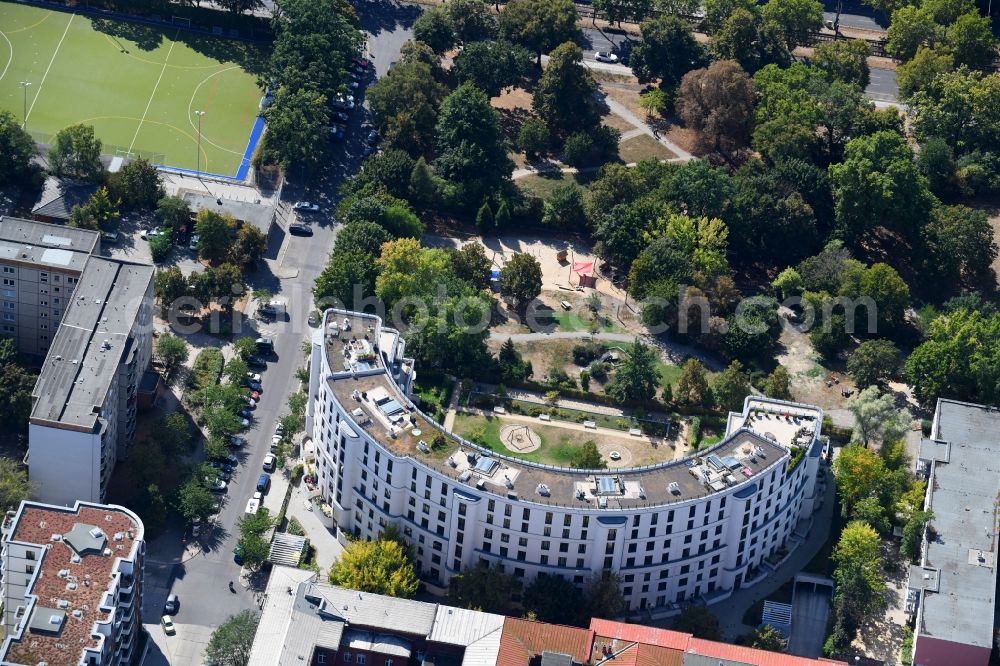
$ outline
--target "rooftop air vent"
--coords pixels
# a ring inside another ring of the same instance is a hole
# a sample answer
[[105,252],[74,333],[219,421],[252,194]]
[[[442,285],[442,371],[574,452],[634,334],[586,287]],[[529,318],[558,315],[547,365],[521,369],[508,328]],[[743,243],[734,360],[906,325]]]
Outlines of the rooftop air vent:
[[83,613],[81,610],[75,610],[73,611],[72,612],[72,616],[77,619],[82,619]]
[[97,527],[93,527],[89,532],[93,538],[98,539],[102,537],[103,533],[101,529]]
[[472,474],[471,470],[467,469],[460,474],[458,478],[459,482],[467,482],[471,478]]
[[62,536],[59,534],[52,534],[51,537],[51,541],[54,542],[58,542],[62,540]]
[[675,481],[670,483],[668,487],[669,492],[673,495],[680,495],[681,493],[679,483]]
[[545,484],[538,484],[536,490],[538,494],[544,497],[549,497],[551,493],[549,487]]
[[61,599],[57,601],[57,607],[62,609],[66,609],[69,607],[69,603],[67,600]]

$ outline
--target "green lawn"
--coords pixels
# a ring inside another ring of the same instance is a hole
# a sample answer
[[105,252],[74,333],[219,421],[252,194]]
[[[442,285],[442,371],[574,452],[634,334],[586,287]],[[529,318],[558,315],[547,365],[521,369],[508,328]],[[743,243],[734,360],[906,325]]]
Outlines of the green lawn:
[[[40,143],[48,143],[58,130],[75,123],[91,124],[104,145],[104,153],[147,157],[159,164],[233,176],[241,164],[256,117],[261,94],[254,72],[261,71],[266,55],[260,48],[246,43],[70,13],[0,2],[0,108],[9,110],[21,119],[27,106],[27,128]],[[203,111],[199,159],[198,122],[195,110]],[[20,84],[21,80],[32,83],[25,91]]]
[[515,181],[518,187],[527,194],[536,196],[543,199],[548,199],[555,188],[570,182],[575,182],[581,186],[585,186],[596,177],[593,173],[582,174],[565,174],[559,171],[548,172],[533,174]]
[[516,453],[508,449],[500,440],[499,432],[503,424],[501,418],[462,414],[456,415],[454,432],[478,444],[495,452],[536,462],[565,466],[569,466],[573,456],[584,442],[595,438],[583,432],[568,431],[560,428],[532,424],[531,428],[541,438],[541,445],[538,450],[528,453]]
[[560,331],[590,331],[596,322],[597,330],[603,332],[620,332],[624,330],[613,318],[602,315],[597,323],[588,310],[585,314],[576,310],[567,311],[560,308],[552,311],[552,317]]

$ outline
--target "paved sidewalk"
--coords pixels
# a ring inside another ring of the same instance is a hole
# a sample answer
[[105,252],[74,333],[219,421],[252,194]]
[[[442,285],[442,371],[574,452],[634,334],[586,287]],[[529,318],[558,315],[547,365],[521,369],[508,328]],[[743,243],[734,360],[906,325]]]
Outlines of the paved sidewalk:
[[453,431],[455,418],[462,393],[460,381],[456,380],[453,385],[449,404],[443,424],[444,428],[449,431]]
[[637,128],[642,129],[644,133],[651,137],[667,148],[677,156],[677,159],[672,161],[689,161],[695,157],[680,146],[659,133],[655,133],[647,124],[623,105],[607,96],[600,96],[602,102],[607,105],[611,112],[627,121]]
[[295,518],[302,526],[311,544],[316,548],[316,560],[321,570],[321,574],[325,576],[329,569],[340,557],[343,552],[343,547],[337,539],[335,533],[325,527],[318,514],[320,507],[311,501],[312,496],[319,495],[318,491],[310,491],[307,485],[303,482],[293,488],[291,497],[286,514],[290,518]]

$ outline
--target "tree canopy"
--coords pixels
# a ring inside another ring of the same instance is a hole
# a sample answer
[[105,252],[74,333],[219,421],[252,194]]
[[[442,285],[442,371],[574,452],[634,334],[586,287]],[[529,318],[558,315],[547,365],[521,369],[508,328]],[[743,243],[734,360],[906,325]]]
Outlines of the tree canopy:
[[331,584],[362,591],[410,599],[416,592],[419,583],[414,568],[401,544],[394,540],[380,539],[373,541],[356,541],[349,544],[339,559],[330,569],[329,580]]

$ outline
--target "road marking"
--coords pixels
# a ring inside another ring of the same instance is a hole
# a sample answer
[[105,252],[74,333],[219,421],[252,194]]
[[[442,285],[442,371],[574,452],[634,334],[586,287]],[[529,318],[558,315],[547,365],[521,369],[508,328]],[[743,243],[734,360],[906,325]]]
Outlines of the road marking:
[[135,134],[126,152],[130,154],[137,138],[157,90],[167,66],[168,61],[176,42],[172,40],[166,56],[162,66],[161,71],[148,101],[147,105],[141,118]]
[[63,34],[56,48],[40,83],[30,106],[25,116],[24,121],[25,125],[27,124],[27,120],[30,116],[32,110],[40,94],[52,65],[56,57],[67,34],[75,14],[71,14]]

